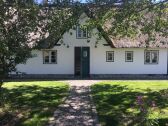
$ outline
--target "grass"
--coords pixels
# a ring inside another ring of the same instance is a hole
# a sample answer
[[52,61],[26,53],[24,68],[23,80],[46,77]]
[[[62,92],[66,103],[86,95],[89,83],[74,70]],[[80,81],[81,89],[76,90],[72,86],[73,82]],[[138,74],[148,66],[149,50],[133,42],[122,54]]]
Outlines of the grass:
[[61,82],[51,81],[43,81],[41,82],[36,81],[32,82],[9,82],[4,84],[3,87],[3,92],[4,100],[3,98],[4,103],[3,108],[1,104],[0,109],[0,125],[2,125],[1,123],[6,121],[11,124],[12,124],[14,119],[17,126],[42,126],[47,124],[49,118],[52,117],[53,113],[57,106],[63,102],[63,98],[64,98],[68,95],[68,91],[69,89],[68,85]]
[[[107,81],[105,82],[101,82],[92,86],[92,88],[91,86],[94,103],[95,102],[98,113],[99,119],[102,125],[105,126],[117,126],[138,125],[135,121],[135,116],[139,111],[133,107],[131,107],[135,105],[137,96],[143,96],[151,100],[156,102],[157,108],[163,113],[159,114],[156,112],[158,114],[154,115],[156,114],[151,115],[151,118],[158,118],[159,124],[160,126],[164,126],[168,125],[168,85],[168,81]],[[163,90],[167,92],[166,94],[163,94]],[[141,125],[143,124],[138,124]]]

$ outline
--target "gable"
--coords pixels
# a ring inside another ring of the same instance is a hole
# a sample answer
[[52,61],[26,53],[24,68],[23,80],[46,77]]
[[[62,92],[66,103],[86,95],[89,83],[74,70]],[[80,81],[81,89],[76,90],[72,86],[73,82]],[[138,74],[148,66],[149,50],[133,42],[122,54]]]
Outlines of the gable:
[[[98,34],[100,31],[100,29],[96,28],[92,29],[91,34],[89,37],[85,38],[78,38],[77,35],[77,29],[78,25],[76,25],[72,27],[69,31],[64,33],[62,36],[62,38],[55,44],[58,45],[62,45],[67,47],[74,46],[90,46],[95,47],[99,45],[100,44],[104,44],[109,45],[109,44],[104,37],[102,37],[100,38]],[[79,25],[82,26],[86,24],[86,23],[90,18],[84,13],[80,16],[79,21]]]

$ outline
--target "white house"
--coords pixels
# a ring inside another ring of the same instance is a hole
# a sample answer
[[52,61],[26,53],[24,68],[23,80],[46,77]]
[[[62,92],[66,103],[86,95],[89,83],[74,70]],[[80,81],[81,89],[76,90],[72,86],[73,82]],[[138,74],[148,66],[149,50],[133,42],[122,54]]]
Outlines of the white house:
[[[50,49],[37,50],[31,51],[34,57],[27,60],[26,64],[21,64],[17,65],[17,70],[25,73],[32,76],[41,76],[45,75],[50,76],[79,76],[86,77],[100,75],[107,75],[128,74],[135,75],[158,74],[168,74],[168,52],[167,45],[165,46],[160,41],[160,45],[154,46],[147,48],[144,46],[142,42],[137,39],[136,41],[129,42],[125,39],[118,41],[112,40],[111,43],[106,39],[102,37],[99,41],[96,33],[100,32],[95,28],[92,34],[88,36],[87,30],[81,29],[78,25],[76,29],[69,29],[71,31],[64,33],[62,40],[61,38],[54,47]],[[78,22],[82,25],[89,19],[86,14],[82,14]],[[124,43],[127,43],[127,46],[124,46]]]

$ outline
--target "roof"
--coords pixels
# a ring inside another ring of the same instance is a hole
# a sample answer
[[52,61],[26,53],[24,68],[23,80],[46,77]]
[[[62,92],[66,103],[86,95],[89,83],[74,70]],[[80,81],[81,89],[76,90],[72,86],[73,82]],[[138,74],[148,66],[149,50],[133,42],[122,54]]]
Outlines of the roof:
[[[157,32],[153,31],[150,36],[147,34],[143,34],[142,30],[144,23],[148,23],[146,21],[145,19],[142,20],[143,23],[138,23],[133,24],[135,27],[136,25],[137,33],[134,37],[130,37],[124,36],[125,37],[117,36],[108,35],[108,37],[111,41],[112,45],[113,45],[117,48],[168,48],[168,36],[164,35],[160,32]],[[114,28],[112,27],[113,23],[113,20],[109,21],[109,20],[102,26],[104,31],[108,33],[111,29],[109,28]],[[151,20],[152,23],[153,17],[151,16],[155,16],[155,14],[146,12],[148,13],[144,13],[144,16],[145,18],[147,17],[147,21]],[[165,14],[165,18],[167,21],[168,17],[168,12],[166,16]],[[168,33],[168,29],[165,28],[164,31],[166,33]],[[149,39],[150,37],[150,41]]]
[[[157,33],[153,33],[154,39],[151,41],[150,42],[148,41],[149,37],[147,34],[143,34],[139,29],[139,31],[137,35],[133,37],[122,37],[110,35],[108,34],[108,30],[111,28],[113,23],[108,20],[103,26],[97,26],[98,31],[102,33],[101,34],[107,42],[112,48],[168,48],[168,36],[162,36],[161,34]],[[88,9],[87,8],[83,10],[87,15],[88,17],[93,18],[94,18],[94,13]],[[43,45],[43,49],[45,47],[50,48],[51,46],[52,45],[48,46],[50,45],[46,42],[49,40],[50,36],[47,36],[49,37],[42,41],[46,43],[41,45]],[[141,25],[137,25],[137,28],[143,27]],[[149,19],[151,18],[148,14]],[[58,41],[56,43],[60,40],[58,38]],[[168,18],[168,15],[166,15],[167,16]],[[62,35],[64,34],[63,32]],[[61,40],[61,37],[60,38]]]

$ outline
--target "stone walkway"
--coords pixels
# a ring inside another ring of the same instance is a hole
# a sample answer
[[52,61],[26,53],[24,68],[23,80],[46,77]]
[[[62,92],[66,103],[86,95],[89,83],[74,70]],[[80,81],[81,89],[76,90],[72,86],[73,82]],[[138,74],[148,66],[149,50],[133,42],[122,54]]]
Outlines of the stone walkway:
[[98,122],[97,113],[94,105],[92,101],[92,98],[90,94],[90,85],[99,82],[95,80],[71,80],[69,81],[63,81],[69,83],[71,87],[69,97],[65,100],[64,104],[60,105],[59,105],[58,109],[54,112],[54,117],[50,119],[49,126],[100,126],[100,124]]

